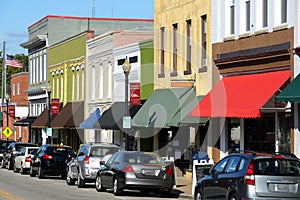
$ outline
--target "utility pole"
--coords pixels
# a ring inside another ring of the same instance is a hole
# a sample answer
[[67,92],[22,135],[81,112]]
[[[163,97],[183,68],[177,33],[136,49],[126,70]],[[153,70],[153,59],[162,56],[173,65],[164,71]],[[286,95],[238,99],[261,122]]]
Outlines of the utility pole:
[[6,63],[6,59],[5,44],[5,40],[3,43],[3,50],[2,54],[3,60],[3,64],[2,79],[2,94],[1,92],[2,105],[4,105],[4,101],[6,93],[6,67],[7,69]]

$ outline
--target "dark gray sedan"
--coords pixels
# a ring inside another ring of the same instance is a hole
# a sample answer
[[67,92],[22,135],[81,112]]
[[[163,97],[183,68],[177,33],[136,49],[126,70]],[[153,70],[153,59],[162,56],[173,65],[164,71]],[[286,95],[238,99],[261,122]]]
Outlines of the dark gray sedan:
[[150,191],[158,190],[162,192],[162,195],[167,195],[171,190],[173,186],[173,170],[171,166],[165,163],[163,159],[159,155],[155,153],[137,152],[116,152],[106,163],[102,162],[100,163],[104,166],[99,169],[97,174],[96,181],[96,191],[104,191],[107,189],[113,189],[113,193],[116,195],[121,195],[124,189],[130,189],[139,190],[143,193],[147,193]]

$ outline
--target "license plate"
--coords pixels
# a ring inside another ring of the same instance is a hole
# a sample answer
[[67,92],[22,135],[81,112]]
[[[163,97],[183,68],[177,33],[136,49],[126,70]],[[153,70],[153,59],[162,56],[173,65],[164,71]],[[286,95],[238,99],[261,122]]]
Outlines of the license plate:
[[158,176],[160,172],[160,170],[151,170],[143,169],[142,172],[143,175],[150,176]]
[[275,184],[275,191],[278,192],[289,192],[289,186],[285,184]]

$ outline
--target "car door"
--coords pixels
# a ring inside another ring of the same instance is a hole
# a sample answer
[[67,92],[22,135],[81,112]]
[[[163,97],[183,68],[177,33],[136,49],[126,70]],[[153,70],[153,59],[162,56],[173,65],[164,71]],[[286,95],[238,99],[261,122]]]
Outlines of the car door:
[[225,200],[224,197],[224,189],[220,186],[219,181],[220,183],[220,178],[222,178],[222,173],[224,173],[224,171],[229,160],[230,160],[230,156],[224,158],[220,161],[211,169],[210,174],[210,175],[206,177],[206,179],[203,183],[203,191],[204,199],[212,199]]
[[236,191],[238,187],[241,183],[240,184],[241,176],[243,181],[243,177],[244,177],[242,173],[241,174],[239,169],[238,169],[241,158],[241,156],[235,155],[236,156],[231,156],[230,160],[228,162],[224,171],[218,175],[218,190],[220,195],[220,199],[228,199],[229,190],[234,190]]
[[113,186],[113,181],[112,176],[113,172],[112,171],[113,163],[115,162],[117,155],[117,153],[115,154],[106,162],[105,166],[101,167],[100,174],[101,174],[101,178],[103,186],[107,188],[112,188]]
[[24,147],[20,150],[20,151],[18,155],[15,159],[15,165],[17,169],[21,169],[21,162],[22,162],[26,152],[26,149],[28,148]]

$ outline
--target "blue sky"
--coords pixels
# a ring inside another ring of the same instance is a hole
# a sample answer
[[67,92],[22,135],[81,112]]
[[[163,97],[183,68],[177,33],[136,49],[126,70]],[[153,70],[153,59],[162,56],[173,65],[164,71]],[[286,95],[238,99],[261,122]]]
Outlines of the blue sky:
[[[39,20],[48,15],[71,16],[92,17],[92,0],[5,0],[1,2],[0,17],[1,21],[0,32],[0,51],[3,51],[3,41],[6,41],[6,53],[11,55],[23,53],[27,55],[27,50],[20,47],[20,44],[28,40],[27,28]],[[133,18],[154,19],[154,0],[94,0],[95,4],[95,17],[100,17],[109,18],[113,17],[118,18]]]

